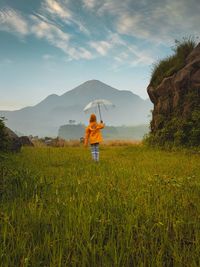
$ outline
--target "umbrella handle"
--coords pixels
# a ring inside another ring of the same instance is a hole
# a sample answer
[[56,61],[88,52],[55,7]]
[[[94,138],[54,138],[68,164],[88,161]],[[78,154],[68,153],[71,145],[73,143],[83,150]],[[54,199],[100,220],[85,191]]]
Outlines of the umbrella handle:
[[100,121],[102,121],[101,113],[100,109],[100,105],[98,103],[98,108],[100,117]]

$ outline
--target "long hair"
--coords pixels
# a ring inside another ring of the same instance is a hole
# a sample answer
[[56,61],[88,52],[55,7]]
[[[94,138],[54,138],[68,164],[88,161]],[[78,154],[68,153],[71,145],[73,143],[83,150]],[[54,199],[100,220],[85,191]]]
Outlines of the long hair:
[[90,117],[90,124],[92,122],[96,122],[97,118],[96,120],[96,115],[95,114],[91,114]]

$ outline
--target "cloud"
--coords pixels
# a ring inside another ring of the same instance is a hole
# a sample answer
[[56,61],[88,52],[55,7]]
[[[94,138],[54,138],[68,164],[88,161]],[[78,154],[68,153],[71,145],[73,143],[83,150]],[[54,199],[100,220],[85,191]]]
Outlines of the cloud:
[[129,59],[129,54],[125,52],[123,52],[121,53],[115,57],[114,58],[117,62],[121,63],[125,63],[123,62],[127,61],[128,57]]
[[78,58],[76,59],[85,59],[89,60],[94,58],[94,55],[88,50],[82,47],[82,48],[77,49],[76,51],[76,55]]
[[116,29],[119,34],[121,34],[131,36],[142,39],[159,43],[171,42],[172,38],[173,40],[172,34],[172,30],[173,28],[170,22],[166,21],[167,20],[165,14],[164,15],[165,12],[158,7],[152,13],[147,15],[134,12],[127,11],[123,13],[123,14],[119,16],[116,22]]
[[168,44],[172,42],[175,38],[190,35],[199,35],[200,33],[199,29],[200,19],[200,9],[199,0],[193,0],[189,1],[185,0],[165,0],[161,1],[157,0],[153,0],[150,2],[146,0],[137,1],[123,0],[106,0],[108,1],[100,0],[101,5],[99,4],[97,12],[100,16],[104,17],[111,16],[113,23],[113,27],[119,34],[124,35],[131,36],[151,42],[163,44],[167,43]]
[[70,19],[72,15],[71,16],[71,11],[65,6],[67,5],[62,5],[59,1],[53,0],[45,0],[43,4],[42,3],[43,8],[47,10],[49,13],[59,16],[61,18],[66,19]]
[[[5,8],[0,11],[0,30],[1,30],[13,33],[22,37],[27,37],[33,34],[36,38],[45,40],[53,46],[57,48],[62,50],[66,55],[68,55],[71,60],[76,59],[74,60],[83,59],[88,60],[94,57],[92,53],[88,50],[86,48],[74,45],[71,41],[72,35],[62,30],[57,23],[48,19],[46,16],[41,15],[37,13],[33,15],[26,16],[22,16],[22,15],[19,11],[9,8]],[[55,13],[63,18],[65,17],[67,18],[71,17],[65,11],[61,10],[59,5],[56,4],[49,0],[46,1],[49,5],[48,11],[50,11],[50,6]]]
[[148,66],[152,64],[155,61],[153,56],[146,50],[143,49],[142,53],[138,48],[134,46],[130,46],[130,43],[127,47],[127,48],[122,49],[122,51],[115,55],[113,59],[114,59],[114,63],[113,64],[112,69],[117,70],[118,70],[125,67],[127,68],[139,66]]
[[88,50],[82,47],[78,48],[75,48],[71,46],[64,46],[66,47],[62,47],[63,51],[67,51],[66,52],[69,56],[69,61],[74,60],[74,59],[77,60],[83,59],[88,60],[90,60],[94,58],[93,54]]
[[151,65],[154,61],[154,57],[150,51],[146,48],[143,47],[142,49],[134,44],[123,39],[122,38],[119,34],[111,34],[110,39],[111,43],[113,43],[118,49],[116,54],[114,58],[117,63],[118,66],[122,65],[126,65],[130,67],[132,67],[140,65],[145,65],[143,66]]
[[106,57],[113,60],[118,64],[131,66],[140,65],[149,65],[155,57],[155,50],[159,49],[159,45],[170,46],[174,40],[180,37],[194,34],[199,35],[200,13],[200,5],[198,5],[198,0],[192,0],[188,1],[184,0],[152,0],[150,4],[148,0],[135,1],[125,0],[42,0],[39,8],[35,12],[30,15],[21,12],[10,8],[5,8],[0,10],[0,30],[11,32],[21,37],[27,37],[32,35],[39,39],[47,41],[51,45],[61,50],[68,56],[69,60],[73,60],[84,59],[89,60],[98,57]]
[[107,55],[107,54],[109,50],[112,46],[112,44],[106,41],[98,41],[94,42],[95,41],[91,42],[90,41],[90,46],[96,50],[99,54],[103,56]]
[[69,55],[70,59],[74,59],[76,60],[80,59],[84,59],[88,60],[93,58],[93,57],[92,53],[85,48],[81,47],[76,47],[70,43],[70,41],[72,37],[71,35],[67,33],[62,31],[61,29],[54,25],[52,25],[46,22],[41,20],[35,16],[31,16],[33,23],[31,30],[32,34],[34,34],[37,38],[46,40],[52,45],[62,50],[65,54]]
[[85,7],[90,9],[94,8],[97,4],[97,1],[95,0],[83,0],[83,3]]
[[[65,54],[69,56],[69,60],[77,60],[82,59],[89,60],[94,58],[93,54],[89,50],[84,47],[79,46],[75,45],[73,41],[75,36],[71,33],[65,32],[61,29],[65,29],[65,25],[70,25],[78,30],[82,33],[89,35],[89,32],[83,24],[77,19],[75,14],[72,11],[69,6],[69,0],[44,0],[40,10],[42,14],[38,13],[38,16],[32,16],[32,19],[35,21],[32,27],[32,32],[39,38],[45,39],[54,46],[62,50]],[[58,19],[60,20],[62,24],[59,24]]]
[[60,41],[67,42],[69,41],[70,37],[71,36],[67,33],[65,33],[60,29],[57,26],[49,24],[50,23],[41,20],[34,16],[31,16],[33,23],[33,24],[31,27],[31,32],[36,36],[39,38],[43,38],[47,39],[50,43],[54,44]]
[[73,13],[69,6],[69,1],[65,0],[44,0],[41,7],[41,13],[46,15],[46,17],[52,16],[50,17],[55,20],[58,19],[60,19],[64,25],[65,24],[72,25],[78,28],[80,32],[89,35],[89,32],[87,28],[80,22],[75,13]]
[[5,8],[0,10],[0,29],[4,31],[8,31],[14,33],[25,35],[28,33],[28,24],[26,20],[24,19],[20,13],[21,12],[16,12],[14,9],[10,8]]
[[48,61],[49,60],[54,59],[54,56],[49,54],[44,54],[42,57],[43,59]]
[[151,65],[154,61],[154,57],[151,52],[144,48],[142,50],[135,45],[130,43],[122,38],[119,34],[108,32],[108,36],[106,40],[97,41],[93,41],[88,44],[97,52],[99,56],[105,56],[113,61],[111,69],[116,70],[120,68],[124,67],[128,68],[138,66],[146,66]]

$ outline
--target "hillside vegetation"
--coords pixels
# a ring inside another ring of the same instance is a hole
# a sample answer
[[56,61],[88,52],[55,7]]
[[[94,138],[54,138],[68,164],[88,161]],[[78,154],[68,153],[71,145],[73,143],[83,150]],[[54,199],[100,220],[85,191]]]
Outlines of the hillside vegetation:
[[102,147],[101,149],[101,161],[97,166],[90,160],[90,151],[81,147],[55,148],[24,148],[20,154],[12,155],[7,159],[5,154],[0,156],[0,217],[1,221],[0,234],[1,253],[0,264],[3,267],[30,266],[49,266],[53,267],[68,266],[199,266],[200,236],[200,226],[199,222],[200,206],[199,198],[200,192],[200,155],[187,152],[170,152],[148,149],[142,146]]
[[174,54],[163,59],[154,64],[151,77],[150,84],[154,87],[158,86],[162,81],[163,79],[172,75],[178,71],[185,65],[187,56],[192,52],[196,45],[195,41],[191,38],[185,38],[181,41],[176,40],[175,43],[175,47],[173,48]]
[[152,112],[151,132],[147,140],[151,145],[166,146],[182,146],[189,147],[200,146],[200,42],[197,46],[192,39],[184,39],[181,42],[177,42],[174,51],[175,51],[174,55],[168,57],[162,60],[155,65],[150,83],[147,89],[150,98],[154,105],[154,108]]

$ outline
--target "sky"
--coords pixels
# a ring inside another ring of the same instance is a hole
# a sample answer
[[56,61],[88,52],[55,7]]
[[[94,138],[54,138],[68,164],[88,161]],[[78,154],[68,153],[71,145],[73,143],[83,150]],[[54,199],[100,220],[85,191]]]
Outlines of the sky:
[[200,0],[137,0],[25,0],[0,0],[0,110],[13,110],[36,104],[49,95],[54,94],[60,95],[88,80],[99,80],[120,90],[129,90],[145,99],[148,97],[146,90],[150,79],[153,65],[159,60],[173,53],[174,41],[190,36],[198,38],[200,34]]

